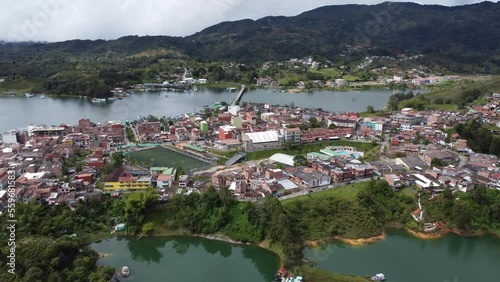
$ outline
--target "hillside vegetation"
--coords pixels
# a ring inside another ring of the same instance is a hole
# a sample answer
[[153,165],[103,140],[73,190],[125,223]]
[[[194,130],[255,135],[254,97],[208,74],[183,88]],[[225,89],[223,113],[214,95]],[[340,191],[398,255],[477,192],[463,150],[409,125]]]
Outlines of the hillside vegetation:
[[[0,77],[5,77],[19,84],[22,78],[36,78],[38,82],[20,86],[3,84],[0,88],[97,97],[107,96],[111,88],[121,86],[172,78],[182,74],[184,67],[188,66],[196,77],[208,78],[212,82],[221,81],[243,83],[254,83],[256,77],[271,75],[287,87],[301,80],[323,80],[342,77],[348,81],[374,79],[377,75],[356,67],[368,56],[380,56],[373,61],[372,67],[388,66],[393,64],[379,57],[412,58],[401,62],[409,69],[416,67],[432,68],[442,74],[451,73],[500,73],[500,3],[485,2],[471,5],[448,7],[410,3],[399,3],[387,2],[376,5],[349,5],[321,7],[293,17],[267,17],[257,20],[244,20],[217,24],[188,37],[150,36],[127,36],[114,40],[75,40],[53,43],[0,43]],[[300,68],[284,75],[281,71],[272,69],[257,73],[257,68],[265,61],[278,61],[308,56],[329,63],[330,69],[305,71]],[[233,70],[223,63],[228,61],[244,63]]]

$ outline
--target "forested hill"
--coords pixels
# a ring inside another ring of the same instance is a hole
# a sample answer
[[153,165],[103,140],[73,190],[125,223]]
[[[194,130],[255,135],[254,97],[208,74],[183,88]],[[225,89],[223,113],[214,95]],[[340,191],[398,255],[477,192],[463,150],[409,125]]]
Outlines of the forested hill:
[[327,57],[346,50],[347,45],[367,47],[372,47],[371,53],[393,54],[398,52],[432,54],[455,61],[469,63],[482,62],[496,56],[496,65],[500,64],[500,3],[483,2],[479,4],[451,7],[432,5],[421,5],[413,3],[391,3],[387,2],[375,6],[360,5],[326,6],[292,17],[267,17],[256,21],[248,20],[222,23],[208,28],[186,39],[191,41],[197,48],[189,51],[197,55],[223,59],[249,59],[253,58],[266,59],[282,59],[305,56],[312,54],[319,54]]
[[33,64],[47,63],[47,59],[57,62],[78,58],[92,61],[105,59],[122,58],[152,50],[167,50],[168,56],[200,58],[214,60],[252,61],[279,60],[313,55],[333,59],[340,55],[349,58],[363,57],[367,55],[397,55],[403,53],[407,55],[424,54],[429,63],[447,65],[452,71],[465,72],[472,69],[482,72],[498,72],[500,68],[500,3],[485,2],[477,4],[452,7],[387,2],[376,5],[349,5],[321,7],[293,17],[268,17],[257,20],[244,20],[217,24],[193,35],[185,37],[153,36],[128,36],[115,40],[76,40],[47,44],[20,44],[14,45],[0,43],[0,68],[4,70],[0,75],[9,75],[9,70],[15,70],[18,64],[28,63]]

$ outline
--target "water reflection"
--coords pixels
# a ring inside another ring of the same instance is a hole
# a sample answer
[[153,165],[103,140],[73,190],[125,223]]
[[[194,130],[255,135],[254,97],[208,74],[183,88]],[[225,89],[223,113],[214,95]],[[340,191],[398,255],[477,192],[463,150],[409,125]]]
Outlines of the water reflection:
[[232,254],[232,248],[233,248],[231,244],[224,243],[220,243],[207,240],[202,240],[200,244],[204,247],[205,251],[213,255],[219,253],[221,256],[226,258],[231,256]]
[[269,265],[276,265],[276,260],[274,256],[262,256],[262,253],[264,250],[254,247],[243,248],[242,253],[244,258],[250,260],[255,266],[259,272],[265,277],[265,281],[271,281],[274,277],[274,273],[269,273]]
[[151,262],[158,263],[163,258],[162,250],[165,246],[166,240],[157,240],[146,238],[144,239],[133,239],[127,241],[127,247],[130,253],[130,258],[137,261],[147,262],[149,265]]

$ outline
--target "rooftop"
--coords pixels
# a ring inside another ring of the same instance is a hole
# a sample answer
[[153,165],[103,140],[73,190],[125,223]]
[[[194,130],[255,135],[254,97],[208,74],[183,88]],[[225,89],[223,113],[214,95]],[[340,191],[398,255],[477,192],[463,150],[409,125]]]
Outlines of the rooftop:
[[263,132],[245,133],[248,138],[254,143],[259,143],[276,142],[279,140],[279,136],[277,131],[265,131]]

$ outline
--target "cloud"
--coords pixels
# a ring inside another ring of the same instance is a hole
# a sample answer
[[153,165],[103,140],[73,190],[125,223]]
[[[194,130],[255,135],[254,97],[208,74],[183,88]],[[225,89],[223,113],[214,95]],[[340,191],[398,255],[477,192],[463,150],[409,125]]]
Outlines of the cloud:
[[[254,19],[272,15],[279,15],[292,16],[325,5],[336,5],[352,3],[375,4],[382,0],[366,0],[362,1],[344,0],[291,0],[287,2],[280,0],[129,0],[15,0],[3,5],[0,11],[0,40],[13,41],[60,41],[74,39],[113,39],[127,35],[159,35],[186,36],[223,21],[236,20],[249,18]],[[472,0],[422,0],[414,2],[425,4],[459,5],[480,2]]]

